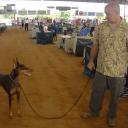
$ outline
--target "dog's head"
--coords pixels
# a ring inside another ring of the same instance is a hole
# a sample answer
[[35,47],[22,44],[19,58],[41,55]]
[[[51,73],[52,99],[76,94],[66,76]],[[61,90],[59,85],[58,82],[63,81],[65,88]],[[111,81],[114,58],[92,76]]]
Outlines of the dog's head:
[[32,71],[33,70],[29,68],[25,65],[20,63],[17,58],[14,60],[14,68],[19,71],[19,72],[24,74],[28,76],[30,76]]

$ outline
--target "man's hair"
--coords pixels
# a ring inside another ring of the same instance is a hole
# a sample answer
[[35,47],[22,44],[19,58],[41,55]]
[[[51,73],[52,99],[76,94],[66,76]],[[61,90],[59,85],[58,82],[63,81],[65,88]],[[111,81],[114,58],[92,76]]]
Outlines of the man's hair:
[[120,7],[118,3],[114,1],[113,1],[109,3],[108,3],[105,8],[109,7],[113,8],[118,15],[120,15]]

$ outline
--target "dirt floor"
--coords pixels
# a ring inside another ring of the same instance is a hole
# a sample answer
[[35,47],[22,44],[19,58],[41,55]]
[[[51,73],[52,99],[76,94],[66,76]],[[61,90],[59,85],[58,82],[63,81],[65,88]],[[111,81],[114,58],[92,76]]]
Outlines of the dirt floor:
[[[13,119],[10,119],[8,115],[8,99],[7,95],[1,87],[0,92],[0,128],[107,128],[106,121],[106,117],[109,95],[107,91],[105,98],[102,112],[100,118],[86,119],[81,119],[80,115],[82,112],[87,110],[91,89],[91,79],[87,85],[88,79],[83,73],[83,67],[81,64],[82,57],[77,57],[71,54],[66,54],[62,49],[58,49],[55,45],[51,44],[47,45],[40,45],[35,43],[30,37],[30,31],[26,33],[23,29],[17,28],[8,28],[6,32],[0,34],[0,72],[5,74],[10,72],[13,67],[13,59],[18,58],[20,62],[24,64],[33,69],[32,75],[29,77],[22,75],[20,77],[20,82],[28,99],[29,99],[30,105],[28,103],[25,98],[23,93],[21,93],[21,104],[22,116],[23,117],[19,118],[16,113],[16,101],[14,97],[13,103],[13,107],[14,115]],[[128,98],[120,99],[118,117],[118,124],[117,128],[128,128],[127,122],[128,120]],[[43,119],[42,116],[49,117],[61,117],[64,113],[68,111],[74,103],[79,95],[83,92],[83,89],[85,89],[82,97],[72,110],[67,115],[62,118],[58,119]],[[31,109],[30,104],[34,110],[42,117],[38,117]]]

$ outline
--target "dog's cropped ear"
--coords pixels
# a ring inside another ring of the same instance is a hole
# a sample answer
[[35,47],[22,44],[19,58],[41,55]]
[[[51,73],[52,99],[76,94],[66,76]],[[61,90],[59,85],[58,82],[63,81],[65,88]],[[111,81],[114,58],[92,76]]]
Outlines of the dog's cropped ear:
[[16,61],[17,60],[13,59],[13,68],[16,68]]
[[17,56],[14,60],[13,58],[13,67],[16,68],[16,67],[19,63]]
[[19,63],[17,56],[16,58],[16,62]]
[[18,65],[19,63],[17,56],[15,59],[15,64]]
[[16,68],[16,64],[14,62],[13,67],[14,68]]

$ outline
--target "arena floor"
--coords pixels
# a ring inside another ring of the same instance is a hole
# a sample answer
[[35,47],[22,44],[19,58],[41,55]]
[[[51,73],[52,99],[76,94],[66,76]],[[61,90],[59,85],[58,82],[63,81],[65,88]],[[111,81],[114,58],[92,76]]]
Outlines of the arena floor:
[[[22,116],[23,117],[19,118],[16,113],[16,102],[14,97],[13,102],[13,106],[14,116],[11,120],[8,115],[8,99],[7,95],[1,87],[0,92],[0,128],[11,128],[109,128],[106,124],[106,116],[109,96],[109,92],[106,92],[103,108],[100,118],[86,119],[81,119],[80,116],[81,112],[87,111],[88,105],[91,89],[90,90],[92,81],[90,80],[88,86],[87,84],[88,78],[82,74],[83,68],[81,64],[82,57],[77,57],[71,54],[66,54],[62,49],[58,49],[55,45],[51,44],[47,45],[40,45],[35,43],[30,37],[30,31],[26,33],[23,29],[17,28],[9,28],[4,33],[0,34],[0,72],[5,74],[10,72],[13,67],[13,59],[18,58],[20,62],[24,64],[33,69],[32,75],[29,77],[20,74],[20,82],[30,103],[33,107],[41,116],[52,117],[57,117],[63,115],[74,103],[85,87],[85,92],[82,97],[77,104],[72,110],[72,111],[62,118],[58,119],[44,119],[38,116],[31,110],[30,106],[26,100],[23,93],[21,93],[21,106]],[[120,99],[118,115],[118,124],[116,128],[128,128],[127,121],[128,123],[128,97]]]

